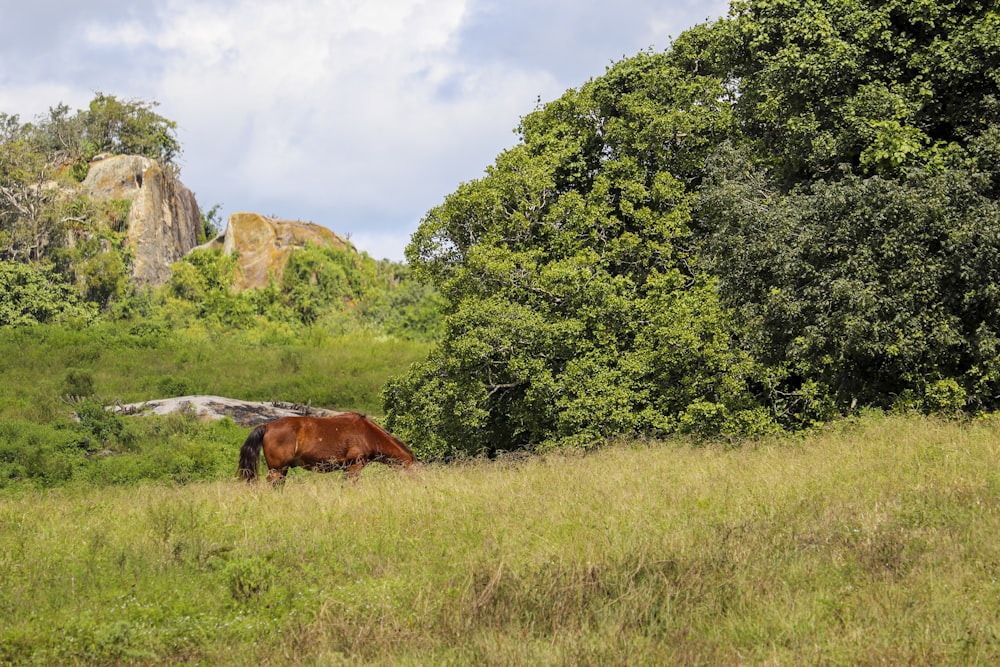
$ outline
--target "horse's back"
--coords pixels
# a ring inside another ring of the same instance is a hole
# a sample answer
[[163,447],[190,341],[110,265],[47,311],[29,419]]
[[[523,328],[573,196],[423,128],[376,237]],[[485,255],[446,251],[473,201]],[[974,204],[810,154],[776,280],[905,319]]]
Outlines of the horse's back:
[[329,460],[344,460],[367,456],[366,438],[360,426],[360,416],[352,412],[328,417],[311,417],[301,416],[285,417],[282,424],[274,424],[283,439],[294,439],[296,457],[306,464]]
[[404,444],[366,416],[359,413],[350,412],[327,417],[289,416],[268,423],[264,441],[264,453],[271,467],[292,466],[300,465],[310,467],[325,463],[344,464],[377,460],[394,459],[408,465],[416,459]]

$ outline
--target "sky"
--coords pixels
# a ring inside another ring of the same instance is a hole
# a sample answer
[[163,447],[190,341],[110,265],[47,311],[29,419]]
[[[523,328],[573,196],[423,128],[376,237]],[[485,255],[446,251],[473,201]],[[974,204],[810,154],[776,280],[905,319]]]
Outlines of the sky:
[[157,103],[156,112],[178,124],[180,180],[194,192],[203,212],[217,205],[222,227],[232,212],[247,212],[318,223],[339,233],[376,259],[404,260],[404,248],[423,217],[463,183],[479,178],[501,152],[517,143],[516,127],[523,115],[604,73],[608,66],[643,50],[663,51],[686,28],[725,15],[729,0],[215,0],[165,0],[130,3],[106,0],[68,3],[63,0],[0,0],[0,111],[30,122],[61,103],[83,110],[99,91],[123,99]]

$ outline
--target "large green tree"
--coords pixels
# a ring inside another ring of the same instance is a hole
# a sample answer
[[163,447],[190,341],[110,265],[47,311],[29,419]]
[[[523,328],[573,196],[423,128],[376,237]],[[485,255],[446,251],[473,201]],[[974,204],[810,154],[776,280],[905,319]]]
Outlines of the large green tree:
[[815,423],[862,406],[920,406],[926,409],[994,408],[999,388],[997,294],[1000,74],[1000,20],[995,3],[851,0],[749,0],[734,2],[729,19],[687,30],[664,54],[641,53],[524,118],[521,143],[500,156],[482,179],[465,184],[425,217],[407,253],[417,272],[434,282],[448,301],[446,333],[429,359],[386,388],[385,405],[390,424],[426,453],[490,452],[552,442],[590,442],[613,434],[685,431],[732,433]]
[[740,0],[732,5],[735,33],[732,73],[740,82],[739,118],[760,154],[789,182],[803,178],[835,176],[839,165],[850,164],[865,173],[897,174],[908,167],[935,163],[944,149],[982,133],[997,115],[1000,103],[1000,15],[993,0]]
[[993,409],[997,407],[998,257],[998,140],[1000,136],[1000,16],[995,2],[823,1],[752,0],[735,4],[732,73],[739,78],[740,97],[735,111],[743,134],[714,152],[697,208],[695,226],[706,242],[700,258],[719,279],[723,304],[732,308],[740,345],[767,369],[757,391],[779,419],[793,425],[825,419],[859,406]]
[[445,334],[430,358],[385,388],[387,423],[427,456],[486,453],[552,443],[588,444],[619,433],[662,433],[681,430],[739,431],[768,423],[743,390],[751,362],[730,346],[725,312],[719,307],[713,278],[694,272],[689,225],[691,203],[708,151],[731,132],[730,92],[700,57],[708,35],[699,32],[669,54],[644,53],[611,67],[607,73],[523,118],[520,143],[500,156],[483,178],[463,185],[424,219],[406,253],[418,273],[434,281],[448,301]]

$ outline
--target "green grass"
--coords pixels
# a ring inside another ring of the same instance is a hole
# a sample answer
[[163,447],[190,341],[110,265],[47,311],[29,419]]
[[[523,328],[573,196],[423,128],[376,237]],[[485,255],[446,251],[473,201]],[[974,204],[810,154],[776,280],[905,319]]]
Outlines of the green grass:
[[63,399],[68,394],[94,395],[106,401],[132,402],[190,394],[213,394],[248,400],[281,400],[337,409],[353,409],[376,414],[382,412],[379,391],[389,376],[405,371],[409,364],[426,356],[428,344],[360,334],[335,337],[317,329],[295,337],[284,333],[276,342],[232,334],[215,336],[204,330],[169,331],[132,325],[103,324],[78,331],[51,326],[0,330],[0,415],[0,419],[19,419],[48,424],[61,414],[72,412]]
[[372,466],[354,486],[333,475],[296,473],[281,492],[225,480],[181,485],[82,486],[0,493],[0,664],[481,664],[689,664],[720,665],[996,664],[1000,659],[1000,522],[999,425],[989,420],[964,425],[921,418],[868,417],[801,438],[752,443],[740,448],[653,443],[615,445],[586,455],[561,454],[452,465],[428,465],[410,473]]
[[141,419],[120,417],[104,411],[103,406],[191,394],[215,394],[247,400],[295,402],[320,407],[357,410],[378,416],[381,412],[380,390],[386,380],[426,354],[428,345],[358,332],[337,337],[316,326],[296,333],[267,329],[217,334],[195,328],[176,330],[139,323],[101,324],[78,330],[53,325],[0,330],[0,488],[46,488],[67,484],[127,484],[147,480],[189,481],[226,479],[235,465],[228,450],[250,432],[227,421],[208,425],[182,416]]

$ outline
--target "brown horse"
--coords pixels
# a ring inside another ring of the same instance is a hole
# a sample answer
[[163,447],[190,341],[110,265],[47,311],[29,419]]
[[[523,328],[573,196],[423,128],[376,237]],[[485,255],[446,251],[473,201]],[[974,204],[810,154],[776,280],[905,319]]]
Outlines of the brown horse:
[[274,485],[282,484],[289,468],[299,466],[316,471],[346,470],[348,478],[354,480],[365,465],[376,460],[385,463],[397,462],[410,467],[417,459],[404,443],[389,433],[365,415],[351,412],[328,417],[286,417],[255,427],[240,450],[239,475],[248,482],[256,480],[259,457],[262,448],[269,471],[266,479]]

